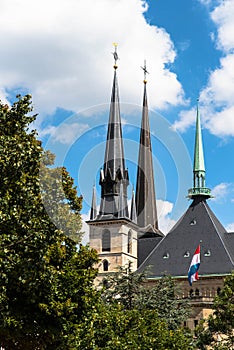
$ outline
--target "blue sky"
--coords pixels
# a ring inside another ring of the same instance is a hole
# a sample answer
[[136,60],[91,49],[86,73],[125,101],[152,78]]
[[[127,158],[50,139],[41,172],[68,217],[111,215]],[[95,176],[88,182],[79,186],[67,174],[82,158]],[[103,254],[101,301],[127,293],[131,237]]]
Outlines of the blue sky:
[[228,230],[234,231],[234,168],[233,164],[234,134],[234,0],[215,1],[209,0],[128,0],[97,0],[73,0],[9,1],[1,2],[0,25],[0,98],[4,101],[11,103],[17,93],[32,93],[35,111],[40,114],[35,124],[45,147],[55,152],[57,157],[56,165],[65,165],[75,180],[79,192],[84,196],[83,218],[87,220],[91,198],[92,186],[96,182],[99,196],[100,192],[98,184],[99,170],[103,162],[107,123],[113,74],[113,42],[117,42],[119,55],[118,72],[126,161],[130,175],[129,198],[136,181],[136,169],[143,88],[143,73],[140,67],[146,58],[149,73],[147,86],[151,125],[153,154],[160,227],[166,233],[188,207],[187,190],[192,186],[192,165],[194,141],[196,99],[200,98],[200,104],[207,175],[207,186],[211,188],[215,197],[209,203],[217,216]]

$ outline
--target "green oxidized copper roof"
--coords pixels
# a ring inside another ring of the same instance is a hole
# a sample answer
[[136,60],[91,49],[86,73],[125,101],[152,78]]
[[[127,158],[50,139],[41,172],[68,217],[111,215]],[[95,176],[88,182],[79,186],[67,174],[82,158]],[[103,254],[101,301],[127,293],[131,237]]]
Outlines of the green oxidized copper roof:
[[199,108],[197,104],[196,128],[195,143],[194,154],[193,179],[193,188],[189,189],[188,193],[188,197],[191,198],[195,198],[195,196],[202,196],[207,198],[211,198],[211,193],[210,189],[205,187],[205,173],[206,173],[205,169],[204,154],[203,147],[202,134],[200,117]]
[[202,171],[205,172],[204,154],[203,149],[202,135],[201,128],[200,115],[198,106],[197,107],[196,129],[195,147],[194,154],[194,172],[198,172]]

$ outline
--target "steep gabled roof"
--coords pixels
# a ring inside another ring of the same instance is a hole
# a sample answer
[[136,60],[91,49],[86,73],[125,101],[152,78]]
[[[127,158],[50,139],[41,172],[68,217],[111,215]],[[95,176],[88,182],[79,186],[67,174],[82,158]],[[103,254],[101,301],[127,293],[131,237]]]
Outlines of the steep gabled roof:
[[143,271],[146,267],[151,266],[151,270],[152,276],[156,277],[161,276],[166,273],[175,276],[187,276],[188,269],[194,252],[200,242],[201,248],[201,263],[199,271],[200,275],[217,275],[230,273],[234,268],[233,253],[234,235],[227,232],[210,208],[203,196],[196,197],[186,212],[178,222],[172,229],[158,244],[151,253],[139,267],[138,271]]

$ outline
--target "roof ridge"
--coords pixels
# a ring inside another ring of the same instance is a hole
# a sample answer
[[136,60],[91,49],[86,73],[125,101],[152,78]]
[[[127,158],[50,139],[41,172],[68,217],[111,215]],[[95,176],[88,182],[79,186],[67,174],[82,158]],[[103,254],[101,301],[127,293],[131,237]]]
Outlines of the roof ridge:
[[209,208],[208,204],[203,202],[203,204],[205,208],[205,210],[206,210],[211,221],[214,226],[217,233],[226,252],[232,264],[234,265],[234,261],[233,261],[228,249],[227,248],[224,242],[222,237],[221,236],[213,219],[211,216],[211,212],[213,214],[212,210]]

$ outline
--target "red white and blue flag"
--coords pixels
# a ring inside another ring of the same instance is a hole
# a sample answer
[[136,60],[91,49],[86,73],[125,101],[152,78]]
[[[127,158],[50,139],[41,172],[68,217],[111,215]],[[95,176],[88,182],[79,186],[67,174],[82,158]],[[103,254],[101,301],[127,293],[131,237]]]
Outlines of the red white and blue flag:
[[200,265],[200,246],[199,244],[193,256],[188,273],[188,278],[190,286],[192,286],[192,282],[195,281],[197,281],[199,279],[198,272]]

